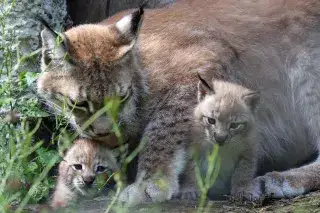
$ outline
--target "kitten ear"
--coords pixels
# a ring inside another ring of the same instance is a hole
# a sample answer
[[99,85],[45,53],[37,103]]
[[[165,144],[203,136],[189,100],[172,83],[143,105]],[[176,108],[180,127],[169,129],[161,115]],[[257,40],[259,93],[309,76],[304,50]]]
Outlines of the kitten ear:
[[247,105],[249,106],[252,111],[255,111],[260,101],[260,96],[261,96],[260,92],[256,91],[251,91],[251,92],[246,94],[242,96],[242,98]]
[[40,20],[44,28],[41,32],[42,48],[42,61],[44,65],[48,65],[53,59],[60,59],[65,57],[67,52],[66,49],[66,43],[65,45],[66,40],[62,38],[62,36],[57,33],[49,27],[47,23],[43,20]]
[[70,137],[68,137],[68,136],[65,132],[61,132],[63,133],[59,135],[57,143],[58,152],[61,157],[64,158],[68,151],[71,146],[72,146],[72,142],[70,141]]
[[201,77],[199,73],[197,73],[198,79],[199,77],[198,88],[198,102],[202,101],[204,97],[208,94],[213,94],[215,93],[213,88],[209,86],[209,84],[202,78]]
[[125,16],[115,24],[116,29],[117,29],[121,36],[123,38],[129,43],[130,43],[136,39],[143,19],[144,9],[143,10],[144,5],[142,5],[139,9],[130,14],[126,16]]
[[63,146],[61,140],[58,140],[58,152],[61,158],[62,157],[63,158],[66,154],[68,150],[64,145]]

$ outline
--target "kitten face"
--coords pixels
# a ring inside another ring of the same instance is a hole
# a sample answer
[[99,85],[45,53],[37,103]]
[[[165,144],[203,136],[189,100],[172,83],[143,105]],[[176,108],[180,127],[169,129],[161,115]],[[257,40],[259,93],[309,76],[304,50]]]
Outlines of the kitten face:
[[[67,153],[64,158],[64,167],[67,167],[68,175],[67,180],[67,185],[75,189],[83,195],[94,193],[98,190],[97,185],[97,175],[109,176],[107,174],[118,169],[115,158],[111,152],[104,147],[98,142],[87,140],[82,139],[76,141]],[[62,165],[59,172],[63,173]]]
[[246,137],[253,126],[254,111],[260,96],[256,93],[239,85],[232,84],[227,82],[218,81],[214,81],[212,89],[207,83],[207,89],[200,85],[198,87],[198,95],[199,103],[195,110],[195,114],[196,120],[202,124],[205,128],[206,135],[209,141],[215,143],[222,145],[232,142],[236,142]]
[[204,125],[206,129],[206,133],[209,140],[222,144],[227,143],[231,141],[231,139],[235,139],[246,133],[252,124],[251,116],[251,112],[242,104],[236,101],[232,101],[228,100],[224,97],[213,95],[205,98],[205,99],[199,106],[201,109],[202,113],[200,120]]

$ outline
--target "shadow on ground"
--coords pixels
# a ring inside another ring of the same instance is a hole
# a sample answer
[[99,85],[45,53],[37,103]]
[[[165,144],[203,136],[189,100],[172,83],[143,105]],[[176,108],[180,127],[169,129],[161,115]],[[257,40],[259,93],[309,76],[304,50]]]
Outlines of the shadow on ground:
[[[224,212],[244,213],[251,212],[270,212],[283,213],[292,212],[296,213],[305,212],[320,212],[320,191],[314,192],[305,195],[290,199],[273,200],[269,200],[264,206],[260,207],[238,205],[227,201],[214,201],[212,208],[208,211],[217,213]],[[197,207],[195,202],[189,202],[174,200],[163,203],[159,205],[151,204],[144,204],[137,207],[131,208],[119,212],[138,213],[193,213],[197,211]],[[111,201],[106,197],[100,197],[93,200],[87,200],[77,204],[77,208],[73,210],[62,211],[64,212],[89,213],[105,213],[107,204]],[[33,205],[26,208],[26,212],[39,212],[36,210],[40,206]]]

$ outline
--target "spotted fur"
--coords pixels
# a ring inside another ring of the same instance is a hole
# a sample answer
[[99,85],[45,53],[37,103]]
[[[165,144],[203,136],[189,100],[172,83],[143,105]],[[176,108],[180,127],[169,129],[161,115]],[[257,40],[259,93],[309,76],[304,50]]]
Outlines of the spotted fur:
[[[319,71],[319,22],[320,1],[316,0],[224,0],[181,0],[175,4],[159,9],[143,12],[139,10],[122,12],[98,24],[82,25],[72,28],[59,36],[63,42],[55,47],[56,35],[47,30],[42,31],[43,49],[43,72],[38,80],[38,92],[49,101],[65,98],[72,103],[78,103],[78,113],[72,113],[70,121],[84,136],[106,141],[106,137],[112,133],[110,119],[103,114],[86,131],[81,128],[84,122],[102,106],[105,98],[116,95],[120,96],[123,101],[119,116],[119,124],[125,139],[136,140],[141,138],[147,143],[139,156],[137,182],[144,175],[144,184],[135,183],[124,190],[121,199],[134,204],[150,199],[156,202],[167,200],[180,190],[178,174],[184,171],[186,150],[191,144],[190,127],[193,123],[193,110],[196,104],[196,88],[198,71],[206,79],[219,79],[236,83],[260,92],[264,98],[261,101],[262,110],[257,119],[263,139],[262,150],[258,174],[262,175],[267,172],[287,170],[299,166],[313,155],[318,153],[320,133],[318,129],[319,123]],[[269,183],[277,183],[274,189],[289,190],[292,195],[320,188],[320,180],[315,175],[320,163],[316,161],[310,165],[274,175],[263,176],[255,182],[263,184],[272,191]],[[159,179],[164,179],[168,187],[158,187]],[[301,182],[301,175],[307,173],[306,181]],[[297,193],[292,192],[297,185]]]

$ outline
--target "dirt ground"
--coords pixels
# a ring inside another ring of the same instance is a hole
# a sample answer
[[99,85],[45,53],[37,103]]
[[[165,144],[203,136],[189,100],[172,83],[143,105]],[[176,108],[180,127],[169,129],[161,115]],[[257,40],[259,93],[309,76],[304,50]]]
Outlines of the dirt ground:
[[[261,213],[266,212],[287,213],[318,212],[320,213],[320,191],[314,192],[305,195],[290,199],[273,200],[269,200],[261,207],[248,206],[240,205],[235,204],[228,201],[214,201],[212,207],[208,212],[220,213],[223,212],[242,213],[253,212],[257,212]],[[152,204],[144,204],[133,208],[127,209],[117,209],[121,212],[134,213],[195,213],[197,210],[196,203],[192,202],[186,202],[176,200],[172,200],[158,205]],[[77,208],[72,210],[62,211],[64,212],[87,213],[101,213],[105,212],[107,204],[111,201],[106,197],[100,197],[93,200],[82,201],[81,203],[77,203]],[[26,207],[25,212],[38,212],[39,206],[32,205]]]

